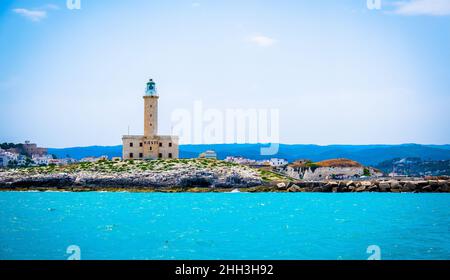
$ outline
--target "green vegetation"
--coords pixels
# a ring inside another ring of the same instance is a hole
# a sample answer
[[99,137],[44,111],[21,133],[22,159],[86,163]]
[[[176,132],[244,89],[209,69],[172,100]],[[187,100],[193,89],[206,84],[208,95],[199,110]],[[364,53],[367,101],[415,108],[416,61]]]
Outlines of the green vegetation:
[[8,143],[4,142],[6,143],[0,143],[0,148],[6,150],[11,148],[15,148],[19,145],[12,143]]
[[[101,160],[97,162],[83,162],[62,166],[53,165],[33,167],[23,167],[15,169],[16,172],[27,174],[40,174],[63,173],[90,172],[95,172],[108,174],[140,172],[145,172],[149,171],[154,172],[161,172],[175,170],[182,167],[185,168],[203,168],[210,169],[238,167],[242,169],[251,169],[250,167],[228,162],[211,159],[159,159],[157,160],[149,160],[137,161],[133,160],[119,161],[115,161]],[[279,175],[273,174],[267,177],[280,177]]]
[[295,167],[306,168],[316,169],[316,168],[320,167],[320,165],[310,160],[300,160],[290,164]]
[[321,166],[318,165],[318,164],[311,161],[307,161],[305,164],[305,168],[306,167],[313,169],[313,170]]
[[23,144],[5,143],[7,142],[0,144],[0,148],[5,150],[12,149],[12,148],[17,149],[17,152],[22,155],[26,155],[25,151],[23,147]]
[[259,171],[261,178],[264,182],[283,181],[292,181],[292,179],[288,177],[274,172],[269,170],[264,169],[260,169],[257,171]]

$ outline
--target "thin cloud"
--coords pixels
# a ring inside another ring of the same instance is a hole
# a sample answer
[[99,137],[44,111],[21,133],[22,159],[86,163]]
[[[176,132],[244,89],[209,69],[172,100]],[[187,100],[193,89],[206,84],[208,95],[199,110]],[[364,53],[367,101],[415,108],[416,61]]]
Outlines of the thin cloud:
[[13,12],[22,16],[32,21],[37,22],[42,20],[46,18],[47,16],[47,11],[54,10],[58,10],[60,9],[58,5],[52,4],[47,4],[43,6],[35,9],[19,8],[13,9]]
[[22,8],[17,8],[12,11],[32,21],[37,22],[47,17],[47,12],[44,10],[34,10]]
[[48,10],[58,10],[61,8],[57,5],[53,4],[49,4],[45,5],[43,9]]
[[254,35],[250,37],[249,36],[248,41],[262,47],[269,47],[273,45],[277,42],[276,40],[267,36],[261,35]]
[[410,0],[408,1],[402,1],[395,3],[396,8],[394,11],[395,14],[412,16],[415,15],[443,16],[450,15],[450,0]]

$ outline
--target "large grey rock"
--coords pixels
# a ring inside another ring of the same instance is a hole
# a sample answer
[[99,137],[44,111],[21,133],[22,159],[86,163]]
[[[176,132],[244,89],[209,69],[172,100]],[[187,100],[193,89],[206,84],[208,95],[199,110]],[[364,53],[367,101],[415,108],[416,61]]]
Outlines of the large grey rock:
[[390,191],[390,184],[386,182],[380,182],[379,185],[379,190],[382,192],[386,192]]
[[400,186],[399,181],[395,180],[391,180],[387,182],[389,183],[391,189],[400,189]]
[[299,185],[294,184],[286,190],[289,192],[299,192],[303,189],[298,186]]
[[414,192],[416,190],[417,186],[417,185],[411,182],[404,182],[406,183],[402,186],[402,190],[406,192]]

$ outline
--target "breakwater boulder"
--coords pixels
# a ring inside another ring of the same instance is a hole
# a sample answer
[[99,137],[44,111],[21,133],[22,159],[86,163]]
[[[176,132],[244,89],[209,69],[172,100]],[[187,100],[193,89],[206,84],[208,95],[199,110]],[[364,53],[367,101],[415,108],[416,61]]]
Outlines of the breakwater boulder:
[[450,192],[450,179],[430,179],[426,180],[418,178],[390,179],[380,179],[368,181],[302,181],[292,182],[287,188],[289,192],[363,192],[390,192],[394,193],[407,192],[435,192],[446,193]]

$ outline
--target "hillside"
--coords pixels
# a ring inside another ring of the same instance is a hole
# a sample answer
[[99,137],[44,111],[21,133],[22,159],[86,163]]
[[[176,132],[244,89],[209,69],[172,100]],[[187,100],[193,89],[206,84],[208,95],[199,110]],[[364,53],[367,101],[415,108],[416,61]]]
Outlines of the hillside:
[[[333,158],[345,158],[353,160],[365,165],[376,165],[381,162],[395,158],[417,157],[426,160],[450,160],[450,152],[449,145],[424,145],[414,144],[392,145],[331,145],[327,146],[309,145],[292,145],[280,144],[279,153],[271,157],[284,158],[291,162],[300,159],[309,159],[315,162],[321,161]],[[217,144],[213,145],[180,145],[180,158],[195,158],[202,152],[206,150],[215,150],[220,160],[228,156],[241,156],[253,159],[265,159],[272,156],[260,156],[260,148],[268,145],[261,144]],[[109,157],[116,156],[121,156],[122,150],[122,146],[96,146],[58,149],[49,149],[49,153],[54,154],[59,157],[72,157],[78,159],[88,156],[95,156],[108,155]]]
[[394,172],[401,175],[410,176],[450,176],[450,160],[431,160],[425,161],[419,158],[398,158],[390,160],[384,161],[377,165],[377,167],[387,174],[387,173]]

